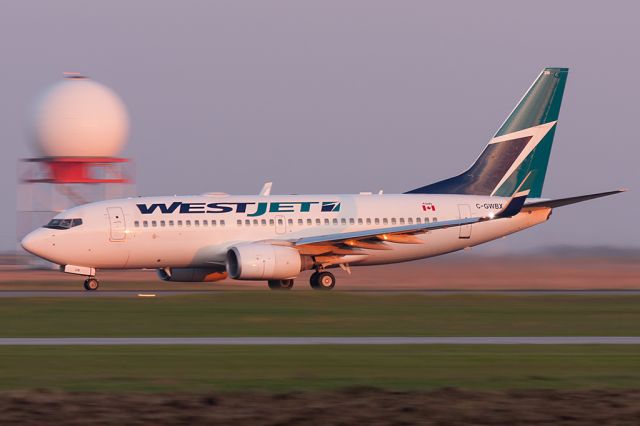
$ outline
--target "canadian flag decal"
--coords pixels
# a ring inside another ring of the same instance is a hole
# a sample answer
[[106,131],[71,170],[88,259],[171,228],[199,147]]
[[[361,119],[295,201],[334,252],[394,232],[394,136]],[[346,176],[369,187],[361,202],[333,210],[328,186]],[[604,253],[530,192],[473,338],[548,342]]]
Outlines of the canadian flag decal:
[[426,212],[427,211],[436,211],[436,208],[434,204],[430,203],[423,203],[422,206],[422,210]]

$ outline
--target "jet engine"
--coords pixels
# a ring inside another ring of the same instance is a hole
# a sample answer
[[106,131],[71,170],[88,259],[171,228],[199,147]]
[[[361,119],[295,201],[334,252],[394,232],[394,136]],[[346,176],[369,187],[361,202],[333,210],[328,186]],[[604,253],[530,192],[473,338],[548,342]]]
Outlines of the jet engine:
[[203,268],[162,268],[164,269],[157,269],[158,277],[164,281],[177,282],[211,282],[223,280],[227,277],[227,273],[219,269]]
[[299,274],[301,270],[310,268],[310,259],[303,258],[297,250],[291,247],[274,245],[263,243],[255,243],[253,244],[245,244],[232,247],[227,251],[226,262],[226,270],[231,278],[241,280],[279,280],[295,278]]

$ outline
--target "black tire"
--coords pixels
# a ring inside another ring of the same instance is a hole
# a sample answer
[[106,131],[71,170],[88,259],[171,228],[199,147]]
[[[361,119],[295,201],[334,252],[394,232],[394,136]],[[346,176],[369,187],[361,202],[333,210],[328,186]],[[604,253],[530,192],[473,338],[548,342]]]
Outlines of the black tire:
[[329,272],[325,271],[323,272],[319,272],[312,274],[311,285],[313,289],[318,290],[322,290],[326,291],[330,290],[335,286],[336,280],[334,275]]
[[294,281],[293,279],[289,279],[287,280],[270,280],[268,281],[268,285],[271,290],[290,290],[293,286]]
[[319,273],[318,272],[314,272],[310,277],[310,285],[312,289],[318,289],[319,284],[318,283],[318,277]]
[[294,279],[289,279],[285,280],[282,280],[282,288],[288,290],[292,289],[292,288],[294,284]]
[[94,291],[98,289],[99,287],[99,282],[97,279],[93,278],[89,278],[84,281],[84,286],[85,290],[90,291]]

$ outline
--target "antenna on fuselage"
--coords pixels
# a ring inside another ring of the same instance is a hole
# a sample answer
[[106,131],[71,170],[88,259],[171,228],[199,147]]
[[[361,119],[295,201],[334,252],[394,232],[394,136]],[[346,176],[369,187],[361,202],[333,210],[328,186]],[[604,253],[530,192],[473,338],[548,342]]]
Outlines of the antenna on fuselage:
[[269,196],[271,192],[273,182],[266,182],[263,186],[259,194],[259,196]]

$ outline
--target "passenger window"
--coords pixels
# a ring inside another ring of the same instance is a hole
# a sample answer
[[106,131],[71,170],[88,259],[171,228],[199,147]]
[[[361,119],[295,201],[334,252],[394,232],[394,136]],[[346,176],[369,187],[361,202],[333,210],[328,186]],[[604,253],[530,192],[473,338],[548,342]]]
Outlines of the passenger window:
[[269,221],[269,225],[273,226],[275,223],[274,219],[270,219]]
[[371,218],[366,218],[366,224],[369,225],[371,224]]
[[136,228],[140,226],[140,222],[138,221],[134,221],[134,227],[136,227]]
[[144,220],[146,221],[143,221],[143,227],[146,227],[144,228],[148,227],[148,221]]
[[266,219],[262,219],[261,221],[261,225],[266,226],[267,222]]
[[408,224],[413,224],[413,218],[408,218]]
[[349,221],[349,222],[351,225],[355,224],[355,220],[354,218],[350,218]]
[[166,225],[165,221],[163,220],[160,221],[160,226],[163,227],[167,226]]
[[432,220],[432,222],[437,222],[438,220],[435,216]]
[[336,225],[338,224],[338,219],[336,218],[333,219],[333,224]]
[[207,225],[208,227],[208,220],[203,220],[202,223],[202,225],[206,227]]
[[172,220],[169,221],[169,226],[172,227],[174,226],[174,221]]
[[324,219],[324,224],[327,225],[331,224],[330,223],[329,219],[324,218],[326,219]]
[[312,219],[307,219],[307,225],[310,226],[312,225]]
[[253,221],[253,225],[256,226],[260,225],[259,224],[259,223],[258,219],[254,219]]
[[384,225],[388,224],[388,219],[387,218],[383,218],[383,224],[386,224]]
[[151,222],[152,226],[153,227],[157,227],[157,221],[154,220]]
[[245,219],[245,224],[246,226],[250,226],[251,224],[251,220],[247,219],[246,221]]
[[182,227],[183,223],[182,220],[178,220],[177,223],[178,227]]
[[225,220],[220,220],[220,226],[225,226]]
[[404,218],[400,218],[399,220],[399,224],[402,225],[406,224],[405,223],[405,219]]
[[394,225],[396,224],[396,218],[391,218],[391,224]]
[[303,225],[303,219],[298,219],[298,225]]
[[283,225],[283,223],[284,223],[282,219],[278,219],[278,225]]
[[374,222],[377,226],[380,222],[379,218],[375,218],[374,221]]
[[424,223],[429,223],[429,218],[427,217],[424,218]]
[[357,220],[359,225],[362,225],[363,224],[363,220],[362,218],[358,218]]
[[187,227],[190,227],[191,226],[191,222],[190,220],[186,220],[185,223]]
[[237,220],[237,225],[240,226],[242,225],[242,220]]
[[416,218],[416,222],[417,224],[421,224],[421,218],[417,217],[419,218]]
[[194,222],[194,226],[199,227],[200,223],[199,220],[195,220]]
[[293,220],[292,219],[288,219],[288,221],[287,221],[289,225],[293,225]]
[[346,218],[342,218],[341,220],[341,224],[344,225],[346,225],[347,221],[346,223]]
[[318,218],[316,218],[316,222],[315,220],[316,225],[321,225],[321,220]]
[[211,220],[211,226],[216,226],[217,224],[216,220]]

